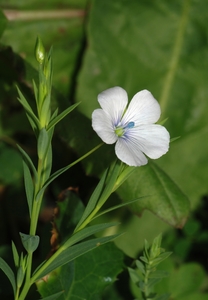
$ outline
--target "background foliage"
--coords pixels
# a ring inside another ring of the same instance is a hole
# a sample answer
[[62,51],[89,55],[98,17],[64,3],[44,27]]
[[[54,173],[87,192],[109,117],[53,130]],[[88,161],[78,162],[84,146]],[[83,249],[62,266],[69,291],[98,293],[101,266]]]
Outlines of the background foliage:
[[[205,258],[208,243],[207,224],[207,182],[208,166],[207,162],[208,144],[207,140],[208,128],[208,90],[207,86],[208,70],[208,47],[207,1],[193,0],[175,0],[167,1],[139,0],[100,0],[88,1],[84,0],[22,1],[9,0],[0,2],[0,32],[1,36],[0,55],[0,200],[1,256],[9,256],[7,245],[13,240],[21,247],[18,235],[18,231],[27,231],[28,222],[22,178],[22,162],[15,144],[20,144],[31,155],[35,157],[34,139],[23,111],[16,99],[17,95],[15,84],[19,86],[32,104],[34,98],[31,86],[31,79],[36,77],[36,68],[33,50],[37,34],[41,37],[47,49],[53,44],[54,76],[53,101],[61,110],[70,104],[81,101],[81,105],[57,128],[54,144],[54,170],[67,164],[99,143],[99,139],[91,128],[91,112],[98,107],[97,94],[105,89],[118,85],[127,90],[130,99],[138,91],[145,88],[150,90],[160,103],[162,110],[162,119],[169,118],[165,124],[172,138],[181,137],[171,144],[170,151],[162,158],[136,170],[134,174],[109,201],[114,204],[149,195],[131,206],[131,212],[124,208],[110,214],[105,218],[122,221],[122,225],[117,230],[127,232],[116,240],[116,244],[128,255],[136,257],[143,244],[144,238],[151,239],[161,231],[168,234],[164,242],[169,251],[174,250],[174,258],[170,258],[170,271],[181,265],[175,272],[189,274],[197,268],[201,281],[190,294],[178,292],[170,287],[180,283],[171,283],[172,278],[166,285],[166,290],[170,289],[173,299],[190,299],[208,299],[207,295],[201,293],[207,288],[204,283],[207,265]],[[36,258],[37,262],[46,257],[50,249],[50,233],[53,208],[60,192],[70,187],[78,187],[80,197],[85,204],[102,171],[115,157],[113,146],[106,145],[76,168],[68,172],[53,184],[48,190],[40,219],[39,231],[44,238]],[[169,226],[182,227],[187,219],[190,201],[191,210],[190,218],[182,233]],[[120,296],[113,286],[109,293],[116,299],[131,299]],[[121,258],[116,271],[112,276],[114,279],[124,266]],[[189,261],[196,261],[204,266],[185,265]],[[148,209],[139,219],[143,209]],[[100,299],[93,296],[87,299]],[[3,284],[0,291],[5,290]],[[69,272],[64,269],[59,272]]]

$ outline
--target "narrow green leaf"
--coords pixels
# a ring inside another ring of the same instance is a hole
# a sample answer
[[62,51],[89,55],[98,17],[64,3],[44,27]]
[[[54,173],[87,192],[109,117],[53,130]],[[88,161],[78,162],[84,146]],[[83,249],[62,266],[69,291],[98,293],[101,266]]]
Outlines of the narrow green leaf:
[[30,216],[31,216],[32,210],[33,201],[34,191],[34,186],[33,181],[30,170],[28,166],[25,161],[24,159],[23,161],[23,165],[24,183],[25,187],[26,195],[29,211]]
[[169,272],[162,270],[157,270],[153,272],[149,275],[149,278],[164,278],[169,276]]
[[34,78],[32,81],[33,85],[33,88],[35,96],[36,103],[36,107],[38,107],[38,89],[36,85]]
[[28,166],[33,172],[35,179],[36,181],[37,179],[37,172],[35,167],[32,161],[26,152],[17,144],[17,146],[23,157],[23,158]]
[[33,129],[37,130],[40,129],[40,123],[38,119],[34,113],[32,109],[27,101],[17,86],[17,89],[19,96],[18,100],[23,106],[26,111],[29,121]]
[[[90,226],[83,229],[74,234],[60,247],[58,251],[62,253],[62,249],[66,250],[66,249],[70,247],[76,243],[85,239],[91,235],[113,226],[115,226],[119,223],[106,223],[102,224],[99,224]],[[34,274],[43,266],[41,265],[35,270]],[[52,258],[51,259],[52,261]]]
[[136,260],[136,265],[139,270],[144,274],[145,274],[145,268],[142,262],[138,260]]
[[63,294],[64,291],[60,291],[62,292],[59,292],[55,294],[51,295],[47,297],[42,298],[39,300],[53,300],[58,299],[61,294]]
[[40,123],[44,126],[50,122],[51,112],[50,106],[51,104],[51,95],[49,94],[47,94],[43,101],[43,103],[41,108],[40,117],[41,115],[41,120],[43,120],[44,124],[42,122]]
[[95,208],[97,203],[98,203],[99,198],[103,190],[104,186],[107,176],[109,169],[106,169],[101,178],[98,184],[92,194],[90,198],[83,214],[80,220],[75,229],[75,231],[79,228],[82,223],[84,222],[94,209]]
[[56,257],[54,260],[53,256],[43,265],[34,274],[31,280],[34,282],[39,279],[46,275],[55,269],[69,262],[95,248],[102,244],[106,243],[113,240],[114,239],[119,236],[121,234],[117,234],[115,235],[99,238],[97,238],[83,242],[68,248],[64,250],[59,253],[58,251],[54,254]]
[[80,103],[81,102],[79,102],[75,104],[66,109],[61,113],[57,116],[51,120],[47,127],[47,130],[49,130],[62,120],[65,116],[75,109]]
[[156,258],[151,261],[153,265],[157,265],[158,264],[167,258],[173,253],[171,252],[165,252],[161,254],[160,253],[159,257]]
[[150,262],[145,258],[147,257],[141,256],[140,259],[141,260],[147,264]]
[[99,224],[90,226],[83,229],[75,233],[65,242],[63,246],[64,248],[68,248],[68,247],[73,245],[78,242],[83,240],[88,237],[94,234],[110,227],[112,227],[118,225],[118,223],[102,223],[104,224]]
[[37,148],[38,150],[38,155],[40,159],[43,159],[46,155],[46,154],[48,147],[49,139],[48,134],[45,128],[42,128],[39,133],[38,140]]
[[84,155],[72,163],[58,170],[50,176],[38,193],[37,195],[37,199],[39,199],[41,197],[45,190],[48,185],[59,176],[65,172],[79,162],[90,155],[92,153],[102,146],[104,144],[102,143],[100,144]]
[[15,277],[13,272],[9,265],[1,258],[0,259],[0,269],[2,269],[2,270],[8,278],[12,286],[14,294],[16,293],[16,288]]
[[135,282],[135,284],[141,280],[141,279],[139,275],[134,269],[130,268],[128,268],[128,271],[131,279],[134,284]]
[[12,242],[12,250],[13,256],[15,267],[18,267],[19,265],[19,255],[16,247],[13,241]]
[[[96,216],[92,218],[92,220],[98,218],[96,217],[100,217],[100,216],[105,214],[111,211],[124,207],[124,206],[132,204],[138,201],[142,198],[144,198],[142,197],[140,197],[140,198],[132,200],[128,202],[119,204],[119,205],[114,206],[102,211],[98,214],[96,214]],[[144,197],[148,197],[149,196],[144,196]]]
[[122,165],[122,164],[115,162],[114,162],[110,168],[106,181],[105,186],[105,188],[99,200],[99,203],[101,203],[101,206],[107,200],[114,190],[114,185],[115,187],[116,182],[121,171]]

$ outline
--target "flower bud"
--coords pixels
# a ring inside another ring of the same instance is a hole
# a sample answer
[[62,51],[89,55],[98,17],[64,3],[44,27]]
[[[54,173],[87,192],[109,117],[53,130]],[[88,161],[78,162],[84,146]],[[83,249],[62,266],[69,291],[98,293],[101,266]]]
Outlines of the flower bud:
[[45,58],[45,49],[40,38],[38,36],[37,38],[35,48],[35,56],[37,61],[41,64],[42,64]]

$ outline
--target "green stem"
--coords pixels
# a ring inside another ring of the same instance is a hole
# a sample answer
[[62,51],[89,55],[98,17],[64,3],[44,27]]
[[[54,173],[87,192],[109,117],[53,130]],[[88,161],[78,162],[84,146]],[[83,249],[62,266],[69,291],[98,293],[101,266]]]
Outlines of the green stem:
[[17,287],[16,295],[15,296],[15,300],[18,300],[19,295],[19,291],[20,291],[19,287]]
[[100,210],[101,206],[99,206],[97,205],[90,215],[86,218],[84,222],[82,223],[81,224],[74,232],[75,233],[86,227],[91,221],[98,211]]
[[149,293],[148,286],[148,282],[150,271],[148,268],[148,266],[147,266],[145,274],[144,283],[144,292],[145,300],[146,300],[150,299],[148,297]]

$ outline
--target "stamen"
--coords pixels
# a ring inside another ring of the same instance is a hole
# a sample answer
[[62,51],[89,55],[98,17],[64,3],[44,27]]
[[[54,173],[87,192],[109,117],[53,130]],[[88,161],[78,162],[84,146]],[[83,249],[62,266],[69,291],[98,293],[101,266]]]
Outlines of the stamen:
[[135,124],[134,122],[129,122],[126,127],[127,128],[133,128]]

